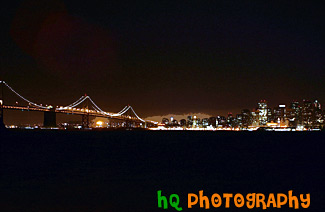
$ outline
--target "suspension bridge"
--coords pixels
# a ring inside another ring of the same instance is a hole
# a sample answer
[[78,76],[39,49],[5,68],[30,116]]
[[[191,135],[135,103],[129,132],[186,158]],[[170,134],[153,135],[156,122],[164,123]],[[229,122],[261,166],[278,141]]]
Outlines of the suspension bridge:
[[[86,94],[82,96],[77,100],[70,104],[66,106],[56,106],[54,107],[50,105],[38,104],[29,100],[21,95],[17,92],[10,86],[4,81],[0,81],[1,88],[0,109],[0,126],[4,127],[4,110],[12,110],[29,111],[44,112],[44,118],[43,127],[48,128],[52,128],[57,126],[56,119],[56,113],[77,115],[81,115],[81,124],[82,128],[90,128],[90,117],[100,117],[115,121],[122,122],[124,127],[131,128],[141,127],[144,128],[155,126],[157,122],[142,119],[135,111],[132,106],[128,105],[126,106],[120,111],[116,113],[112,112],[107,112],[103,110],[93,101],[91,97]],[[7,104],[4,100],[4,90],[6,87],[10,92],[14,94],[25,103],[25,105],[21,104]]]

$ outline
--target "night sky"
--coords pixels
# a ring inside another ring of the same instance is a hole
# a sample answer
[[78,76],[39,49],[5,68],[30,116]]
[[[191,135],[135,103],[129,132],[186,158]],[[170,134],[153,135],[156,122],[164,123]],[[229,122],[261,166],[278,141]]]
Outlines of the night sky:
[[324,5],[311,1],[300,2],[296,1],[203,1],[179,3],[175,1],[136,1],[132,3],[117,1],[12,1],[2,2],[1,11],[3,24],[1,31],[1,70],[0,78],[4,80],[25,97],[35,102],[56,105],[68,105],[86,93],[105,111],[117,112],[130,103],[141,117],[169,114],[204,113],[215,115],[224,115],[228,112],[238,113],[243,108],[253,109],[260,99],[267,99],[271,108],[280,103],[289,103],[293,100],[317,99],[325,105],[324,80],[325,53],[324,48],[325,32],[324,28],[325,12]]

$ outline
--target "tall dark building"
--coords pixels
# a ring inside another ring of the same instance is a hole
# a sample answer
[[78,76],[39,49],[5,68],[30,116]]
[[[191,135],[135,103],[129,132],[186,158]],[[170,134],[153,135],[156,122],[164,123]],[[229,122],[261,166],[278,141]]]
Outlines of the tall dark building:
[[169,121],[168,118],[163,118],[162,121],[163,124],[168,125],[169,125]]
[[181,119],[180,122],[180,126],[182,127],[186,127],[186,120],[185,119]]
[[236,117],[236,121],[234,127],[244,128],[243,127],[243,119],[242,114],[237,114]]
[[297,127],[299,123],[300,125],[302,120],[301,117],[301,108],[298,101],[292,101],[288,109],[287,110],[287,117],[289,121],[289,126],[292,127]]
[[312,127],[313,121],[313,111],[312,102],[308,100],[303,100],[302,110],[301,114],[302,118],[302,125],[308,128],[311,127]]
[[241,111],[242,119],[242,127],[245,128],[246,128],[251,125],[251,114],[250,110],[246,109],[244,109]]
[[170,122],[172,123],[169,123],[173,126],[178,126],[179,125],[177,120],[172,117],[171,116],[171,121]]
[[273,109],[273,121],[276,122],[280,123],[281,122],[285,121],[286,117],[286,105],[284,104],[279,104],[278,106]]
[[193,120],[192,116],[188,116],[187,119],[187,127],[192,127],[193,125]]
[[211,126],[215,128],[216,126],[216,121],[217,121],[216,117],[210,117],[208,121],[209,122],[209,126]]

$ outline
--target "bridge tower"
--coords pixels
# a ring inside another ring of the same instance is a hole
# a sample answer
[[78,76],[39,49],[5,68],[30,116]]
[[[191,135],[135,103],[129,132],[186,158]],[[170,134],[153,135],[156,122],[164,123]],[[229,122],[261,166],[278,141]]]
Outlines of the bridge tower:
[[3,116],[3,101],[4,100],[0,99],[0,128],[3,128],[4,127]]
[[82,115],[82,128],[85,128],[83,129],[88,128],[89,128],[90,123],[89,120],[89,113],[86,113]]
[[[87,99],[86,102],[85,112],[82,116],[82,128],[85,129],[90,127],[89,116],[89,99]],[[87,96],[86,93],[85,96]]]
[[0,81],[1,85],[1,91],[0,106],[0,130],[5,128],[4,122],[3,119],[3,110],[4,100],[3,102],[4,97],[3,84],[4,84],[3,81]]
[[47,128],[56,127],[56,113],[54,108],[53,108],[51,109],[49,110],[51,111],[45,111],[44,114],[44,119],[43,126]]
[[125,120],[124,118],[125,122],[125,128],[132,128],[132,120],[128,118],[132,116],[131,115],[130,108],[125,114]]

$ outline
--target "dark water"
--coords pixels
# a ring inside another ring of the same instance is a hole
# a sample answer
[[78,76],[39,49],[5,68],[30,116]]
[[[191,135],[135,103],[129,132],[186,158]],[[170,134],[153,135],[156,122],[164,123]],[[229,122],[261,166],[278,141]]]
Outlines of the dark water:
[[[124,131],[118,132],[87,132],[45,131],[41,132],[24,131],[20,132],[0,133],[0,195],[0,211],[104,211],[135,211],[177,211],[172,208],[165,210],[157,208],[157,190],[162,190],[163,195],[178,194],[183,211],[207,211],[194,205],[194,209],[187,209],[187,193],[197,193],[204,189],[204,194],[210,197],[214,193],[265,193],[287,193],[292,189],[295,195],[310,193],[311,197],[310,207],[302,211],[325,211],[324,196],[324,166],[325,134],[320,132],[303,132],[299,133],[283,132],[141,132]],[[212,207],[209,211],[247,211],[246,207],[239,209],[232,204],[230,209]],[[270,208],[265,211],[294,211],[286,205],[281,209]],[[262,211],[260,208],[252,211]]]

